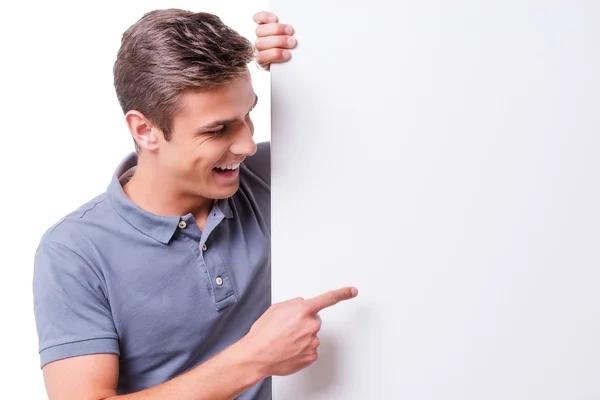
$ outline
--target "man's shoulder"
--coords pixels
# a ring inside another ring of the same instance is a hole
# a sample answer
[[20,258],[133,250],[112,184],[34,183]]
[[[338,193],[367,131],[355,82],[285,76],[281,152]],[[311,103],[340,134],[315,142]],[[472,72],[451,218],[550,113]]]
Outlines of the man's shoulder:
[[48,228],[41,237],[40,244],[45,243],[55,243],[70,248],[76,247],[86,235],[86,230],[99,224],[106,223],[111,216],[106,204],[108,201],[106,193],[102,193],[83,204],[60,219]]

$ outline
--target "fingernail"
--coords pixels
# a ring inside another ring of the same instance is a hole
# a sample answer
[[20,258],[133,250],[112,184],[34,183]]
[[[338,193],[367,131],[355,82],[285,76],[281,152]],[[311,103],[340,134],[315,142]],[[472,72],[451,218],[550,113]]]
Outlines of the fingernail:
[[286,58],[286,59],[291,57],[291,55],[290,51],[286,50],[283,50],[282,53],[283,57]]
[[352,296],[357,296],[358,292],[359,291],[355,288],[352,288],[351,291]]
[[290,26],[286,26],[284,30],[287,35],[291,35],[293,32],[293,28]]
[[269,18],[269,22],[276,22],[277,20],[276,16],[272,15],[270,15]]
[[293,46],[294,44],[294,39],[290,37],[290,38],[287,39],[287,42],[288,46]]

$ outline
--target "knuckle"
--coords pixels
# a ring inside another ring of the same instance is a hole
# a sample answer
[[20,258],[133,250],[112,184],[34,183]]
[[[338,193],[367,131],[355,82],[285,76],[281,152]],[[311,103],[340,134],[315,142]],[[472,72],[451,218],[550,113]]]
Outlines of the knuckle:
[[256,29],[256,35],[261,37],[270,36],[271,34],[270,29],[271,31],[270,24],[262,24],[264,25],[259,25]]
[[330,295],[330,297],[331,303],[336,304],[339,302],[339,294],[338,296],[337,292],[332,292]]
[[314,334],[318,333],[319,332],[321,328],[321,324],[317,321],[313,323],[310,329],[310,332]]
[[[286,48],[287,48],[291,47],[290,36],[281,36],[279,39],[279,47]],[[293,42],[293,39],[292,40]]]
[[275,309],[280,308],[286,303],[284,302],[278,302],[273,304],[268,308]]
[[260,25],[257,29],[257,35],[264,37],[270,35],[270,29],[269,24],[262,24],[264,25]]
[[309,305],[308,305],[304,302],[298,304],[300,304],[300,311],[302,315],[307,316],[311,315],[312,313],[312,311]]
[[278,48],[272,48],[270,51],[270,56],[274,59],[280,59],[282,56],[282,50]]
[[258,18],[259,22],[264,23],[268,22],[269,20],[269,13],[265,11],[263,11],[258,14]]
[[277,29],[277,34],[282,35],[286,34],[285,33],[285,30],[287,26],[286,24],[278,24]]

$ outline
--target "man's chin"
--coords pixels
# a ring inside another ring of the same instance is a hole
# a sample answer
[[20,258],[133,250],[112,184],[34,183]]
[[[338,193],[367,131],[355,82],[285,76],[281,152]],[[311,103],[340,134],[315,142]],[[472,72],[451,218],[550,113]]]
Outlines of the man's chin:
[[212,196],[211,198],[215,200],[219,200],[228,198],[233,196],[239,189],[239,181],[234,184],[227,187],[222,187],[215,188],[211,192]]

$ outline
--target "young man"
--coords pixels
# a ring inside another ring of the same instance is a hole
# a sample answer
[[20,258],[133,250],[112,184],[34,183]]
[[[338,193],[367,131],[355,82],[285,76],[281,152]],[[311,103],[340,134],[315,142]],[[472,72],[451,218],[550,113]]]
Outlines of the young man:
[[[308,300],[300,298],[270,305],[270,173],[268,144],[255,145],[250,112],[257,102],[246,65],[255,57],[251,43],[226,26],[214,15],[176,10],[162,10],[148,13],[124,34],[114,67],[115,89],[137,149],[118,166],[107,191],[55,224],[42,238],[35,259],[34,289],[35,311],[45,383],[50,399],[195,399],[271,399],[270,375],[290,375],[317,360],[319,310],[356,295],[355,288],[339,289]],[[256,14],[258,62],[267,70],[270,63],[286,61],[295,42],[290,27],[278,23],[273,13]]]

